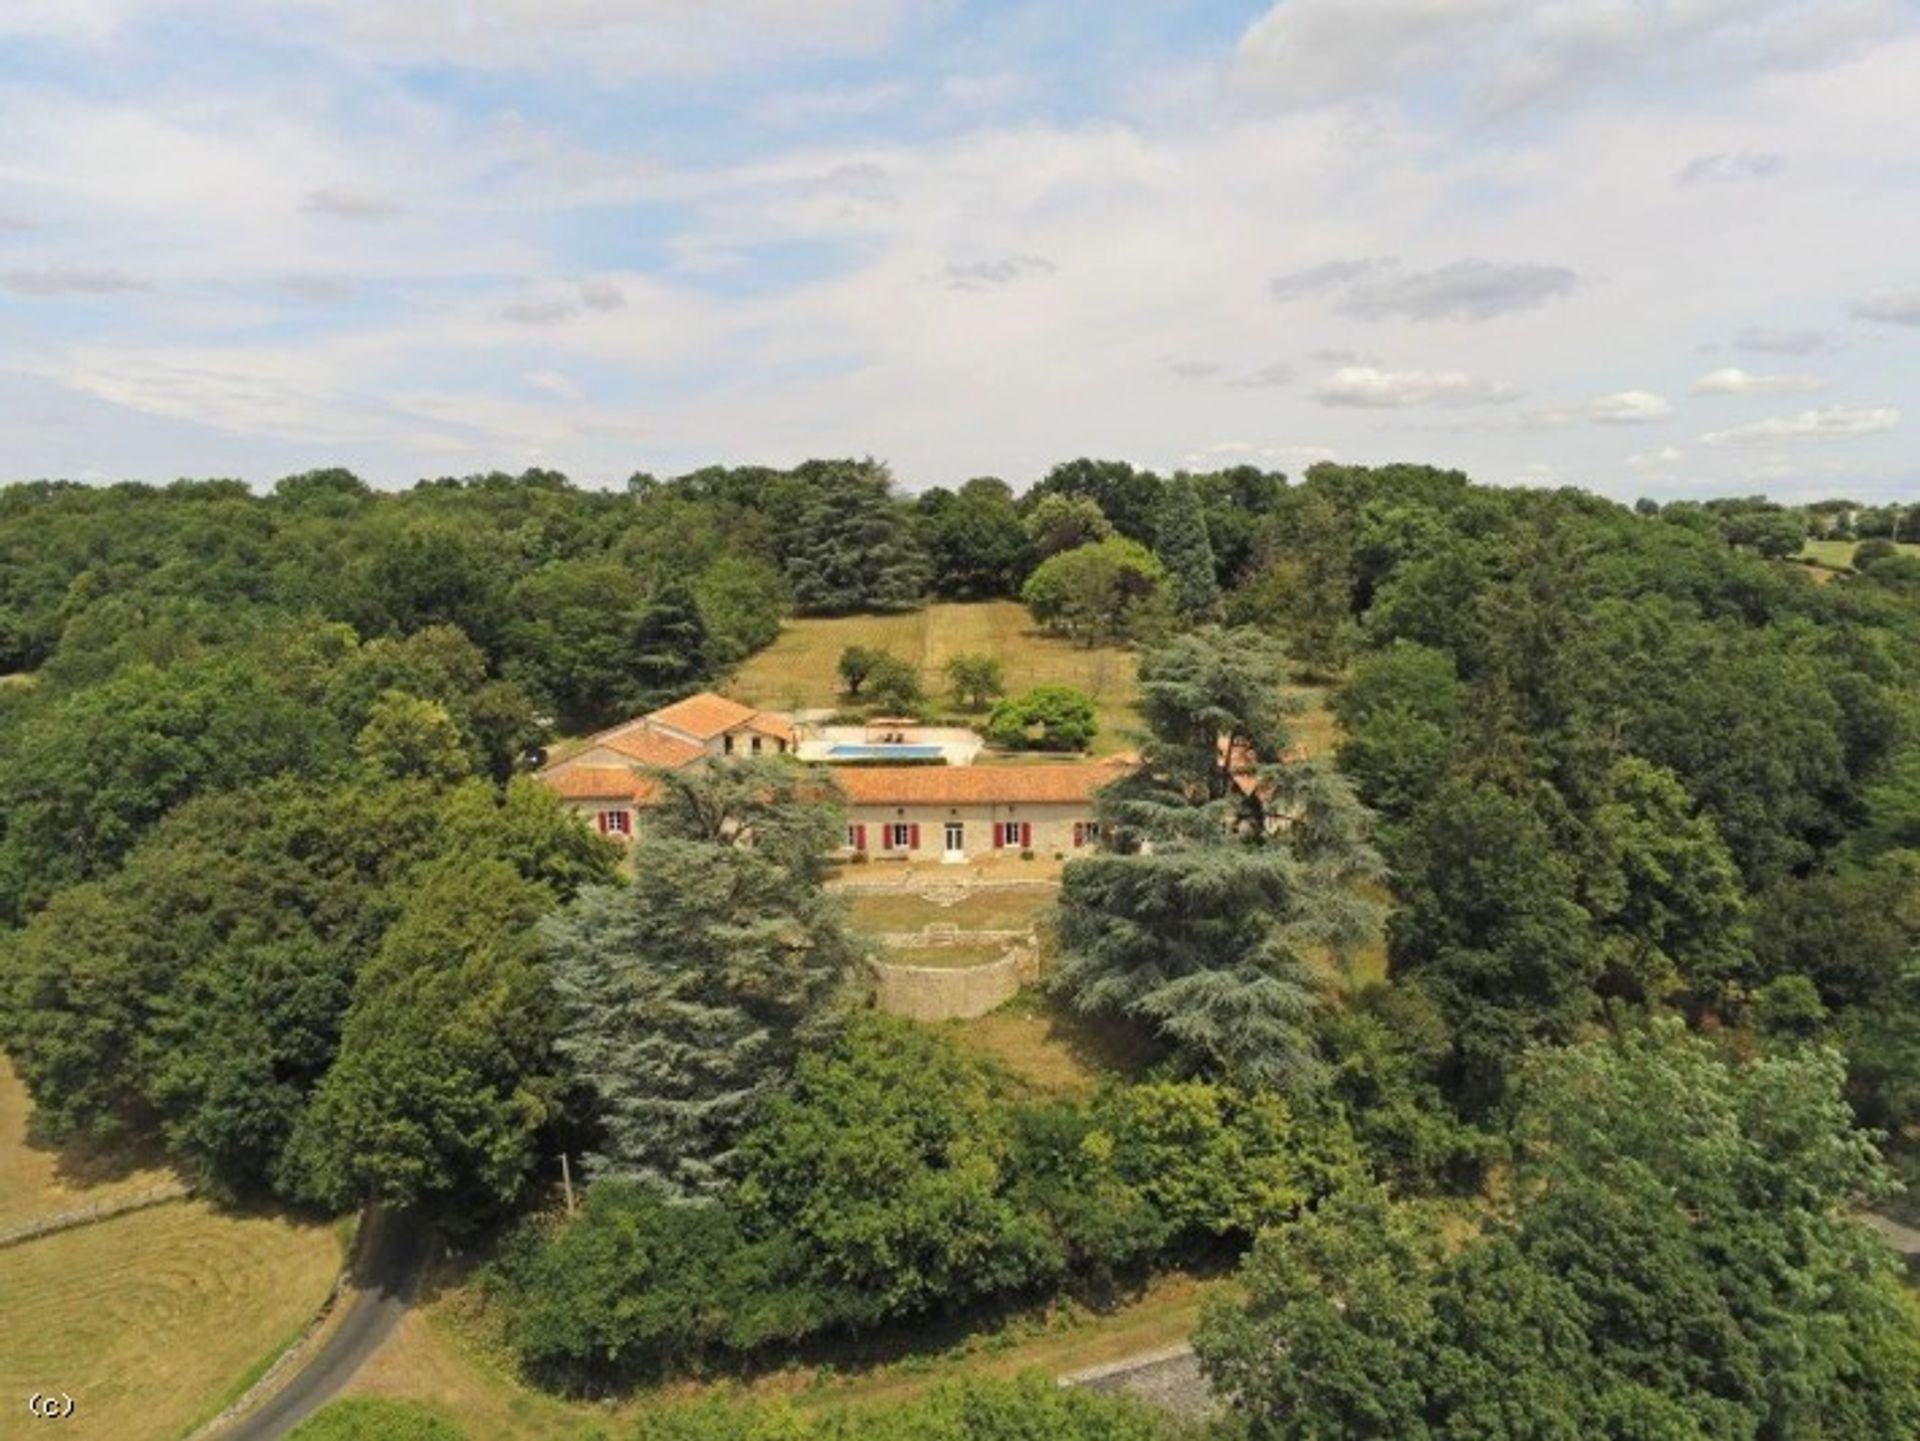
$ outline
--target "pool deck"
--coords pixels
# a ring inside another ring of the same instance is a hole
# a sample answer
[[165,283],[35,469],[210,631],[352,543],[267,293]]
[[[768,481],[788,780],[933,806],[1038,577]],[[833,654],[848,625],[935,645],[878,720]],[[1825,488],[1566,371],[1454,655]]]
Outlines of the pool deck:
[[970,765],[984,746],[983,739],[974,731],[953,727],[924,727],[907,729],[907,739],[900,742],[870,742],[866,728],[859,726],[803,727],[796,752],[802,761],[831,763],[837,761],[885,762],[891,756],[905,762],[925,762],[937,756],[943,757],[948,765]]

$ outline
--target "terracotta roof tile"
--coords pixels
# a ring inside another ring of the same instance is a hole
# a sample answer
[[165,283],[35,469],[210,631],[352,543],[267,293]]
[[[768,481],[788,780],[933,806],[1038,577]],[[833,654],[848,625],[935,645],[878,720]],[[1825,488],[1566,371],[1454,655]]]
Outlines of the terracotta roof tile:
[[596,744],[616,752],[640,764],[665,768],[680,768],[706,754],[699,744],[638,728],[613,732],[598,740]]
[[652,797],[657,788],[654,782],[632,770],[614,767],[576,765],[543,774],[540,779],[561,798],[569,800],[627,800],[644,801]]
[[650,713],[646,720],[706,740],[753,719],[757,713],[750,707],[710,692],[702,692]]
[[1090,802],[1096,791],[1121,775],[1120,767],[1103,762],[1006,766],[839,767],[833,775],[853,805],[904,805],[1065,804]]
[[795,738],[795,729],[786,717],[771,712],[760,712],[755,714],[747,724],[747,728],[792,744]]

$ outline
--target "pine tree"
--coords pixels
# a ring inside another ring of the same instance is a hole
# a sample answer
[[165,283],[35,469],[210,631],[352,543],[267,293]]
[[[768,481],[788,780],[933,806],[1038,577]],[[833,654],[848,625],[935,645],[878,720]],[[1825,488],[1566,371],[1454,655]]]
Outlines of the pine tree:
[[1139,1021],[1199,1064],[1252,1082],[1304,1086],[1317,1070],[1306,1026],[1319,995],[1312,962],[1318,953],[1340,955],[1379,931],[1379,910],[1358,888],[1381,873],[1380,859],[1364,836],[1368,817],[1343,778],[1319,765],[1282,762],[1288,746],[1282,653],[1256,632],[1208,628],[1181,638],[1142,661],[1142,709],[1152,730],[1137,770],[1108,788],[1097,803],[1118,841],[1113,851],[1069,863],[1064,874],[1055,985],[1077,1010]]
[[906,610],[921,604],[928,583],[926,559],[913,532],[910,513],[892,498],[890,475],[883,466],[870,462],[809,462],[794,473],[803,488],[784,561],[796,608],[807,613],[840,613],[862,610]]
[[695,689],[709,676],[709,636],[697,601],[688,587],[676,582],[665,587],[649,602],[634,630],[630,654],[636,705],[643,709],[663,704]]
[[818,885],[822,859],[838,833],[836,809],[818,790],[807,796],[808,772],[771,763],[664,778],[663,806],[630,853],[636,880],[623,886],[590,888],[541,927],[564,1017],[558,1049],[597,1098],[605,1141],[588,1170],[651,1181],[680,1196],[709,1195],[727,1183],[735,1145],[788,1075],[803,1042],[819,1030],[858,957],[835,902]]
[[1176,475],[1166,488],[1159,519],[1157,552],[1172,581],[1175,601],[1182,616],[1191,621],[1210,619],[1218,609],[1220,598],[1213,553],[1209,540],[1202,503],[1190,477],[1184,474]]

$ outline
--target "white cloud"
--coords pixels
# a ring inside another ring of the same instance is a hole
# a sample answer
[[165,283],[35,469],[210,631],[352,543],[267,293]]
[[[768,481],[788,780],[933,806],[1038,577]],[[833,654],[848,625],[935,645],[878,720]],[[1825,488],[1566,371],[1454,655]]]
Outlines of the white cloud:
[[1272,101],[1287,105],[1311,105],[1385,89],[1416,72],[1457,59],[1465,47],[1509,22],[1521,6],[1514,0],[1284,0],[1251,25],[1238,44],[1237,67],[1242,84]]
[[1565,266],[1528,263],[1499,263],[1469,258],[1428,271],[1365,279],[1350,289],[1340,304],[1341,311],[1370,320],[1401,318],[1418,321],[1446,320],[1482,321],[1515,311],[1534,308],[1571,292],[1577,280],[1574,272]]
[[1242,88],[1274,105],[1310,106],[1371,96],[1442,76],[1466,89],[1479,113],[1495,117],[1534,107],[1569,105],[1654,72],[1747,75],[1824,63],[1897,31],[1908,21],[1900,0],[1568,0],[1544,5],[1523,0],[1281,0],[1248,28],[1238,46],[1236,74]]
[[950,263],[946,268],[947,285],[949,289],[975,291],[1001,288],[1020,280],[1051,275],[1058,269],[1054,263],[1038,255],[1017,254],[996,259],[964,263]]
[[1905,326],[1920,326],[1920,289],[1882,294],[1853,302],[1848,308],[1851,315],[1860,319]]
[[384,219],[399,213],[401,207],[391,199],[371,192],[349,188],[327,187],[310,192],[305,198],[303,208],[308,212],[333,216],[342,219],[360,221]]
[[912,98],[912,87],[901,81],[881,81],[868,84],[806,90],[778,90],[768,94],[752,107],[752,118],[766,125],[789,129],[798,129],[823,123],[865,117],[900,106]]
[[281,277],[280,286],[288,293],[308,302],[333,304],[352,299],[356,292],[355,283],[349,278],[337,275],[319,274],[298,274]]
[[97,43],[110,37],[125,19],[135,0],[8,0],[0,9],[0,35],[17,34]]
[[145,289],[148,283],[119,270],[71,266],[45,266],[35,268],[11,270],[0,274],[0,286],[20,295],[47,297],[98,295]]
[[1761,326],[1746,326],[1739,331],[1733,342],[1736,348],[1760,353],[1804,356],[1839,349],[1839,339],[1827,332],[1810,328],[1788,328]]
[[1654,451],[1629,455],[1627,462],[1628,466],[1637,470],[1665,471],[1680,463],[1684,458],[1683,452],[1676,447],[1666,446]]
[[322,38],[359,58],[398,65],[441,64],[500,71],[550,71],[574,78],[710,72],[801,57],[872,52],[891,36],[904,8],[903,0],[409,0],[403,4],[369,4],[364,0],[288,0],[271,17],[277,26],[289,23],[279,10],[303,12],[304,24],[321,29]]
[[1290,385],[1295,377],[1294,367],[1285,363],[1272,363],[1258,368],[1234,380],[1233,385],[1242,388],[1276,388]]
[[1364,365],[1337,369],[1314,390],[1312,398],[1329,407],[1380,409],[1435,405],[1464,406],[1507,403],[1517,398],[1519,391],[1506,383],[1457,371],[1386,371]]
[[1676,184],[1687,185],[1763,180],[1780,174],[1786,166],[1785,156],[1778,153],[1741,151],[1737,152],[1717,152],[1696,157],[1687,163],[1676,175]]
[[1325,262],[1277,275],[1268,282],[1269,295],[1276,301],[1285,302],[1320,296],[1344,290],[1354,282],[1398,265],[1396,257],[1366,257]]
[[1671,404],[1661,396],[1644,390],[1628,390],[1597,397],[1589,403],[1585,414],[1596,423],[1619,425],[1654,423],[1670,417],[1673,413]]
[[[1605,432],[1582,402],[1629,377],[1676,401],[1697,372],[1739,357],[1760,379],[1810,366],[1830,375],[1834,394],[1904,398],[1920,380],[1920,353],[1843,318],[1847,298],[1914,284],[1885,239],[1920,226],[1920,197],[1892,181],[1920,163],[1910,97],[1920,42],[1894,43],[1839,68],[1781,68],[1752,83],[1743,40],[1706,89],[1706,46],[1684,47],[1671,74],[1639,70],[1629,98],[1569,111],[1521,132],[1459,124],[1453,89],[1478,87],[1535,23],[1513,3],[1487,48],[1400,72],[1418,106],[1253,108],[1171,88],[1149,106],[1099,67],[1141,58],[1121,42],[1139,7],[1116,7],[1097,62],[1055,12],[1061,47],[1032,47],[1031,89],[980,91],[975,112],[938,96],[940,66],[990,74],[1004,55],[1001,29],[950,5],[964,43],[889,52],[851,72],[882,87],[903,74],[916,95],[913,126],[857,126],[852,111],[885,95],[848,93],[836,119],[826,70],[802,63],[737,86],[702,86],[689,120],[679,84],[642,82],[629,126],[589,87],[646,57],[612,52],[565,86],[519,85],[506,68],[551,71],[613,34],[575,4],[465,7],[471,27],[505,26],[525,51],[445,23],[452,0],[350,27],[346,0],[243,9],[231,0],[191,0],[244,60],[218,88],[136,78],[160,27],[122,25],[113,96],[77,79],[0,88],[0,207],[41,227],[0,236],[0,273],[49,264],[146,280],[68,326],[69,305],[14,303],[0,338],[0,368],[53,377],[89,399],[63,443],[49,425],[5,462],[18,473],[75,471],[98,456],[92,435],[213,426],[268,467],[292,451],[355,444],[379,480],[408,479],[414,453],[447,467],[505,464],[535,449],[588,481],[721,459],[787,461],[828,451],[884,454],[910,486],[991,470],[1020,481],[1081,450],[1167,463],[1230,436],[1266,452],[1302,436],[1354,463],[1418,456],[1503,480],[1536,463],[1606,491],[1638,480],[1626,457],[1682,429]],[[1894,431],[1840,447],[1688,446],[1687,485],[1754,486],[1777,447],[1802,475],[1911,474]],[[1689,190],[1668,183],[1690,157],[1791,154],[1789,180]],[[328,189],[405,204],[375,225],[306,210],[306,197]],[[824,132],[761,123],[789,84],[819,100]],[[661,26],[686,36],[727,23],[686,3]],[[1366,4],[1289,1],[1365,32]],[[1552,421],[1528,422],[1510,381],[1567,408]],[[1277,271],[1329,257],[1361,257],[1278,278],[1296,306],[1263,303]],[[446,65],[483,62],[502,73],[479,86],[443,81]],[[1081,80],[1071,121],[1032,101],[1059,90]],[[699,63],[733,65],[773,47],[752,37]],[[1742,347],[1682,370],[1702,340],[1738,336]],[[618,413],[565,395],[563,381],[624,400]],[[1457,6],[1383,5],[1419,26]],[[587,288],[628,233],[631,262]],[[522,89],[535,120],[497,110]],[[270,23],[282,32],[270,50],[244,47]],[[1183,381],[1168,360],[1219,370]]]
[[620,309],[626,304],[625,296],[616,284],[604,278],[591,278],[561,289],[549,289],[508,303],[499,311],[503,318],[521,325],[536,326],[557,325],[574,319],[588,312],[608,312]]
[[1531,263],[1499,263],[1476,258],[1463,259],[1425,271],[1402,271],[1396,258],[1377,257],[1327,262],[1274,277],[1268,284],[1269,295],[1282,302],[1337,294],[1336,308],[1342,313],[1369,320],[1484,321],[1507,313],[1534,308],[1574,290],[1577,276],[1566,266]]
[[1826,383],[1820,376],[1804,373],[1757,374],[1738,367],[1722,367],[1704,374],[1691,384],[1690,393],[1698,395],[1756,395],[1804,392],[1822,389]]
[[1796,415],[1771,418],[1747,425],[1704,434],[1700,438],[1703,443],[1715,445],[1744,445],[1799,441],[1847,440],[1891,430],[1901,422],[1901,412],[1895,407],[1852,407],[1836,405],[1802,412]]
[[568,402],[579,402],[585,398],[579,385],[562,372],[550,368],[527,372],[524,379],[529,386]]

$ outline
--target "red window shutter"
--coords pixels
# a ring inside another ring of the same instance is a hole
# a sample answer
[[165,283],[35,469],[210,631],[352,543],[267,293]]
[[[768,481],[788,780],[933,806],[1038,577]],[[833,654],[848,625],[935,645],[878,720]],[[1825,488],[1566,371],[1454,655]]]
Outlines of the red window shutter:
[[855,836],[855,849],[864,852],[867,848],[867,827],[863,824],[854,826]]
[[921,840],[919,823],[911,823],[909,830],[909,848],[915,850],[920,848]]
[[596,826],[598,831],[602,834],[606,834],[608,830],[608,813],[604,811],[596,813]]
[[1023,848],[1032,849],[1032,827],[1030,822],[1022,822],[1021,827],[1022,837],[1021,841]]
[[993,828],[993,848],[997,850],[1004,847],[1005,843],[1004,827],[1003,823],[995,822]]

